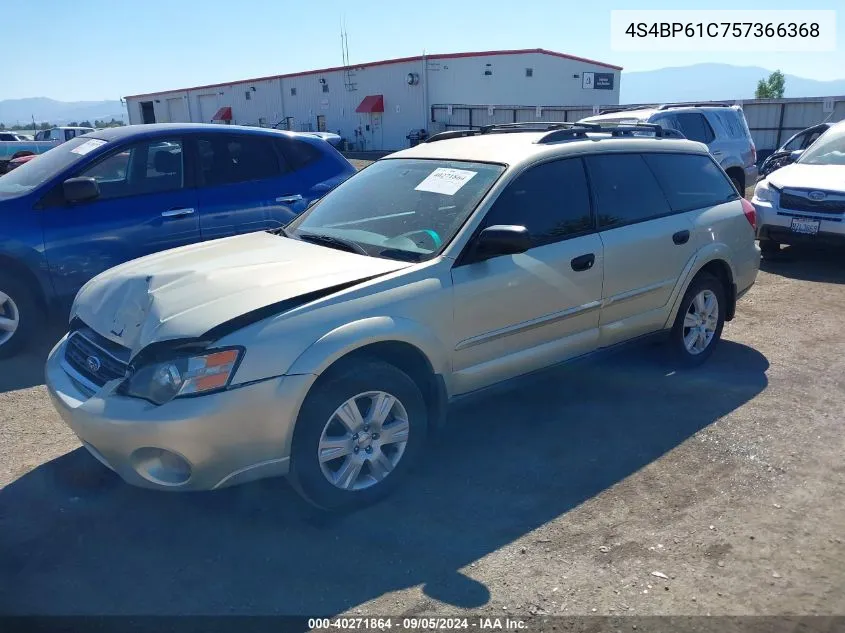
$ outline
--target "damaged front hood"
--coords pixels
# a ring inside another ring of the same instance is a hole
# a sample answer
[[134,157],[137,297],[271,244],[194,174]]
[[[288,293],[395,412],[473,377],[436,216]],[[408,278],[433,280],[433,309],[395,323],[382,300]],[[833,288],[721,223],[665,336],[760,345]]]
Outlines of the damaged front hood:
[[248,324],[250,312],[255,314],[253,321],[270,316],[276,303],[279,311],[293,307],[290,302],[299,298],[312,301],[361,281],[408,267],[409,263],[354,254],[267,233],[260,232],[196,244],[147,256],[110,269],[93,279],[80,290],[70,317],[80,319],[99,334],[131,350],[132,357],[152,342],[201,337],[211,330],[240,317],[241,326]]

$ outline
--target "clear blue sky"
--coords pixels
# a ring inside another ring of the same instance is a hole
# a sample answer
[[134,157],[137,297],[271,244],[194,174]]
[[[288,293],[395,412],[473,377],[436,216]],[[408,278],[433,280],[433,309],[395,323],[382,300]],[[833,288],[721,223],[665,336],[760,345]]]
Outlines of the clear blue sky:
[[[116,99],[125,95],[341,65],[340,20],[345,17],[352,63],[422,54],[517,48],[545,48],[620,65],[631,71],[708,62],[754,65],[820,80],[845,78],[845,4],[840,0],[767,0],[700,3],[654,0],[605,0],[598,2],[563,0],[391,0],[73,0],[5,0],[2,12],[4,61],[0,70],[0,99],[41,96],[64,100]],[[684,54],[624,53],[611,51],[609,29],[611,9],[677,9],[681,8],[740,9],[837,9],[837,53],[746,54]]]

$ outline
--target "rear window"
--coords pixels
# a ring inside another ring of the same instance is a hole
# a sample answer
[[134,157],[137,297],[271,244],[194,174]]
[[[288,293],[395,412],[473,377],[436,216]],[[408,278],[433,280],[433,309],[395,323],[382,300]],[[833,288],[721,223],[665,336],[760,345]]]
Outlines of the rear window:
[[712,206],[736,199],[739,195],[728,178],[709,156],[690,154],[655,154],[643,154],[644,160],[653,173],[664,193],[673,212],[680,212]]

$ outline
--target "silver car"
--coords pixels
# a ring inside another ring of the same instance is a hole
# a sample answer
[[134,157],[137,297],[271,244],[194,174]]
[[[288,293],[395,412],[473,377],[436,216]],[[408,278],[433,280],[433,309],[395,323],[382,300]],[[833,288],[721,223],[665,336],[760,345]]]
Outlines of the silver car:
[[585,118],[583,122],[607,123],[614,122],[647,122],[678,130],[688,139],[705,143],[712,154],[731,179],[739,192],[743,195],[746,188],[756,182],[758,174],[756,149],[743,111],[740,106],[704,102],[694,103],[666,104],[651,108],[633,108]]
[[696,366],[713,352],[740,296],[754,284],[761,257],[754,238],[754,213],[702,144],[676,138],[654,125],[606,130],[598,126],[531,124],[443,134],[374,163],[334,190],[282,230],[254,233],[180,248],[135,260],[103,273],[81,288],[72,310],[69,333],[51,350],[46,369],[48,390],[59,413],[95,457],[131,484],[166,490],[208,490],[272,475],[287,475],[304,498],[324,509],[346,508],[374,501],[398,485],[423,450],[428,432],[444,423],[448,402],[510,379],[651,335],[662,335],[681,365]]

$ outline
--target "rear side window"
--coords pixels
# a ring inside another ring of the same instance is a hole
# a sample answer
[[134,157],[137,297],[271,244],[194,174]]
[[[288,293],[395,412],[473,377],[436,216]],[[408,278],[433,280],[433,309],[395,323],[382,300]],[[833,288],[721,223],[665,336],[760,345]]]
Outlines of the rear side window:
[[583,165],[581,159],[568,159],[546,163],[533,167],[521,175],[502,192],[485,218],[484,226],[503,225],[518,225],[525,226],[531,237],[533,247],[551,243],[592,230],[592,225],[589,190]]
[[673,212],[680,212],[712,206],[738,198],[738,195],[728,178],[709,156],[690,154],[660,154],[643,154],[644,160],[654,174],[666,197]]
[[606,154],[586,157],[586,162],[591,184],[594,191],[599,228],[608,229],[657,217],[670,214],[672,211],[662,190],[642,156],[638,154]]
[[309,143],[302,141],[290,139],[285,139],[277,141],[292,170],[295,170],[303,168],[320,160],[323,156],[321,151]]

